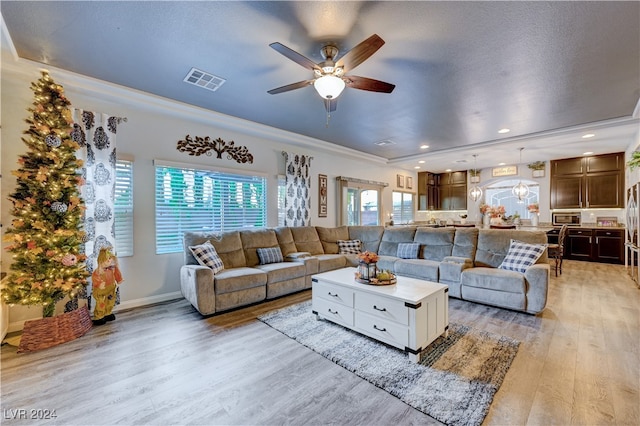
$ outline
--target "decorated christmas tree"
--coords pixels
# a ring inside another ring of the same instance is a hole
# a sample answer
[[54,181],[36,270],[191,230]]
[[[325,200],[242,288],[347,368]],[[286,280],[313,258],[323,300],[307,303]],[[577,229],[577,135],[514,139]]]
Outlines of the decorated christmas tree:
[[17,178],[17,188],[8,198],[13,204],[11,212],[14,218],[4,238],[11,244],[6,249],[13,254],[13,262],[5,284],[0,291],[3,301],[8,304],[42,305],[44,318],[53,316],[56,302],[67,296],[74,297],[85,288],[87,275],[84,255],[81,250],[84,234],[82,227],[84,205],[77,189],[83,180],[78,172],[83,162],[76,158],[75,152],[80,146],[70,138],[72,119],[68,101],[61,87],[44,70],[39,80],[31,85],[34,95],[33,107],[28,109],[30,116],[26,119],[29,129],[25,131],[22,140],[26,145],[28,151],[18,158],[19,169],[12,172]]

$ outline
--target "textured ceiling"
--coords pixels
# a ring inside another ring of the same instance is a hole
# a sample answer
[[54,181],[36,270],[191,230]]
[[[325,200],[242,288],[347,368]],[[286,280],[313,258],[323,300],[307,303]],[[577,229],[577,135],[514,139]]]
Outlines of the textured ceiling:
[[[529,161],[579,155],[585,150],[609,152],[627,147],[639,123],[630,119],[640,96],[640,2],[112,2],[2,2],[0,7],[9,35],[20,57],[227,114],[387,158],[390,163],[410,169],[420,158],[428,161],[422,169],[468,168],[475,152],[480,167],[518,161],[518,146],[526,147],[525,156]],[[325,42],[337,43],[342,55],[375,32],[387,43],[351,73],[396,84],[391,95],[346,88],[327,127],[323,102],[312,87],[269,96],[269,89],[312,78],[312,73],[271,49],[268,44],[277,41],[317,62],[323,61],[319,51]],[[193,66],[228,80],[214,93],[182,82]],[[599,131],[590,143],[579,139],[580,133],[592,129]],[[381,147],[374,144],[389,139],[394,144]],[[506,135],[496,133],[503,126],[512,130]],[[468,162],[455,166],[456,159]],[[431,147],[420,151],[421,143]],[[499,150],[505,158],[495,156]]]

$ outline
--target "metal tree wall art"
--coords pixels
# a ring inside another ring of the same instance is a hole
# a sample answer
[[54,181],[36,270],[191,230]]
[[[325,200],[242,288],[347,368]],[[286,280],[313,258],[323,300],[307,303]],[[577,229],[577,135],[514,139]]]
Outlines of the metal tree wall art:
[[187,135],[184,140],[178,141],[177,146],[178,151],[182,152],[186,152],[193,156],[199,156],[205,154],[210,157],[213,151],[217,153],[217,158],[221,159],[224,152],[228,153],[226,158],[235,160],[239,163],[253,163],[253,155],[249,153],[247,147],[243,146],[235,146],[234,141],[226,142],[220,138],[213,140],[209,136],[203,137],[196,136],[194,139]]

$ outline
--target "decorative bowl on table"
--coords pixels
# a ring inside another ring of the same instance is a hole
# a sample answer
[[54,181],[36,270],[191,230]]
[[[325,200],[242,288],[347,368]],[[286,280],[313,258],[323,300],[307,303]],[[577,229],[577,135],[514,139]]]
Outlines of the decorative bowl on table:
[[358,272],[355,273],[355,280],[360,283],[371,285],[383,286],[386,285],[392,285],[397,283],[396,275],[388,271],[379,271],[375,277],[367,278],[364,277]]

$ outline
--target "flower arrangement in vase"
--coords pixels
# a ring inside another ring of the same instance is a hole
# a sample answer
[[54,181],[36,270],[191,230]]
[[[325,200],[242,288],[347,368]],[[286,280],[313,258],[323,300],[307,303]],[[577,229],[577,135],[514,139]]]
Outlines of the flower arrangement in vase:
[[373,279],[377,276],[377,261],[379,260],[379,256],[376,253],[368,251],[360,253],[357,256],[359,260],[359,264],[356,273],[356,279],[362,282],[368,282]]
[[539,220],[539,205],[538,203],[534,203],[527,206],[528,211],[531,213],[531,225],[534,226],[538,226]]

